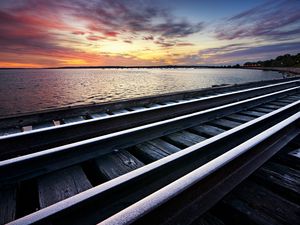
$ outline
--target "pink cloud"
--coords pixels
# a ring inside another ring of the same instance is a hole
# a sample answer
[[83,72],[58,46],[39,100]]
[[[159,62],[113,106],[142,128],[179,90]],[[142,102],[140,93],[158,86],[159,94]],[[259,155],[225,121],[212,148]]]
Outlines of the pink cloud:
[[91,35],[86,38],[88,39],[86,40],[95,41],[106,39],[105,37],[96,35]]
[[115,37],[120,33],[113,31],[108,31],[110,32],[106,32],[105,35],[111,37]]
[[79,35],[84,35],[86,33],[82,31],[73,31],[72,34]]

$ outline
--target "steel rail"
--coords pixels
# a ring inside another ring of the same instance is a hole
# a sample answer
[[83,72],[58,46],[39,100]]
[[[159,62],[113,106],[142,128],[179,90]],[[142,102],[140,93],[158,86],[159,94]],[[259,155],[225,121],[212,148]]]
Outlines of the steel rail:
[[167,119],[186,114],[219,106],[246,99],[257,96],[266,94],[293,87],[299,86],[300,79],[291,81],[274,84],[226,93],[214,96],[205,97],[198,99],[166,105],[159,107],[151,108],[147,108],[143,110],[133,111],[119,115],[114,115],[104,118],[99,118],[86,120],[63,125],[45,128],[19,133],[2,136],[0,138],[0,159],[5,159],[46,149],[94,137],[135,127],[161,120]]
[[[117,149],[126,148],[150,139],[155,138],[174,132],[194,126],[198,123],[205,122],[214,119],[219,116],[224,116],[239,111],[243,110],[248,107],[257,105],[267,101],[299,91],[300,87],[295,87],[289,89],[241,101],[186,115],[145,125],[85,140],[61,146],[30,154],[0,161],[0,184],[11,183],[19,180],[23,180],[73,165],[102,155]],[[289,112],[286,112],[286,115],[293,113],[293,110],[298,110],[298,104],[294,105]]]
[[[198,168],[212,169],[210,161],[213,160],[213,167],[220,163],[220,157],[224,153],[222,159],[229,160],[231,155],[243,146],[254,147],[253,143],[263,142],[265,137],[272,141],[280,141],[282,134],[279,130],[287,131],[282,129],[295,121],[299,122],[299,112],[300,100],[289,105],[227,131],[162,159],[154,162],[124,175],[57,203],[14,221],[10,224],[38,224],[47,221],[58,222],[63,220],[65,224],[94,224],[103,220],[119,212],[129,206],[134,204],[149,196],[162,188],[166,187],[177,180],[182,178],[187,179],[185,176]],[[138,217],[131,217],[128,215],[123,218],[126,223],[141,218],[145,206],[143,206],[140,212],[138,207],[134,207],[136,211],[132,214]],[[246,157],[242,162],[247,163],[253,162]],[[278,132],[280,132],[279,136],[272,135]],[[200,167],[209,163],[210,166]],[[229,183],[233,183],[231,179],[228,179]],[[268,141],[265,147],[270,146]],[[120,218],[119,215],[112,220]],[[150,210],[154,206],[150,204]],[[273,154],[266,154],[270,157]],[[167,197],[169,195],[161,195]],[[290,114],[291,110],[294,113]],[[284,122],[277,122],[284,120]],[[248,144],[241,144],[244,142]],[[236,149],[233,151],[229,150]],[[211,180],[216,181],[216,179]]]
[[237,185],[276,153],[291,140],[300,134],[299,122],[300,120],[300,111],[294,115],[288,118],[254,137],[223,154],[184,176],[116,214],[99,224],[104,225],[146,224],[190,224],[223,197]]

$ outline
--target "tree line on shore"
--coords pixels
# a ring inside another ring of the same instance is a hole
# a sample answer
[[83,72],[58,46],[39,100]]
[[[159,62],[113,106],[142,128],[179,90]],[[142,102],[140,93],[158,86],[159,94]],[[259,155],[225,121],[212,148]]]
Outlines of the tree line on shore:
[[287,54],[279,56],[274,59],[272,59],[264,61],[250,62],[246,62],[244,65],[244,67],[300,67],[300,53],[297,53],[299,54],[293,55]]

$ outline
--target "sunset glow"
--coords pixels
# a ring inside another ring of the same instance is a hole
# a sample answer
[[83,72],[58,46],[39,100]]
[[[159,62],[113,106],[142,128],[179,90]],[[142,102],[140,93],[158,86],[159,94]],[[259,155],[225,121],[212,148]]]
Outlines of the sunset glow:
[[189,0],[160,1],[134,0],[94,0],[90,1],[76,0],[53,0],[49,1],[37,0],[2,0],[0,4],[0,67],[50,67],[73,66],[131,66],[176,64],[187,65],[217,65],[237,63],[267,59],[282,54],[300,52],[300,0],[280,0],[276,1],[262,0],[240,1],[234,0],[230,1],[212,0],[208,3],[203,1]]

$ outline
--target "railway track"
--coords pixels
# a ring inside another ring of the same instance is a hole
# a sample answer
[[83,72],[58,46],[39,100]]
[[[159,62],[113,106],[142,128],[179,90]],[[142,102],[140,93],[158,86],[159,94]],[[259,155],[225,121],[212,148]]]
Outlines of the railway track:
[[[66,224],[93,224],[101,222],[107,224],[149,223],[154,220],[158,224],[190,224],[209,209],[237,185],[299,134],[300,89],[298,80],[279,84],[228,93],[217,96],[198,99],[130,112],[119,115],[96,119],[53,128],[46,128],[19,134],[11,134],[0,138],[2,161],[0,161],[0,207],[6,209],[1,211],[1,223],[10,222],[14,224],[46,223],[59,224],[61,220]],[[52,141],[60,135],[55,136],[61,128],[63,133],[68,131],[70,136],[80,131],[82,133],[75,139],[62,138],[59,142]],[[133,124],[116,126],[112,129],[105,129],[112,121],[117,124],[132,117]],[[90,132],[86,124],[92,124],[98,130]],[[78,131],[71,133],[73,129],[77,126]],[[144,123],[142,118],[149,118]],[[46,142],[47,134],[51,137]],[[207,202],[199,206],[199,202]],[[151,118],[151,113],[157,114]],[[268,146],[275,146],[272,150]],[[177,112],[170,115],[172,111]],[[86,137],[85,132],[89,133]]]

